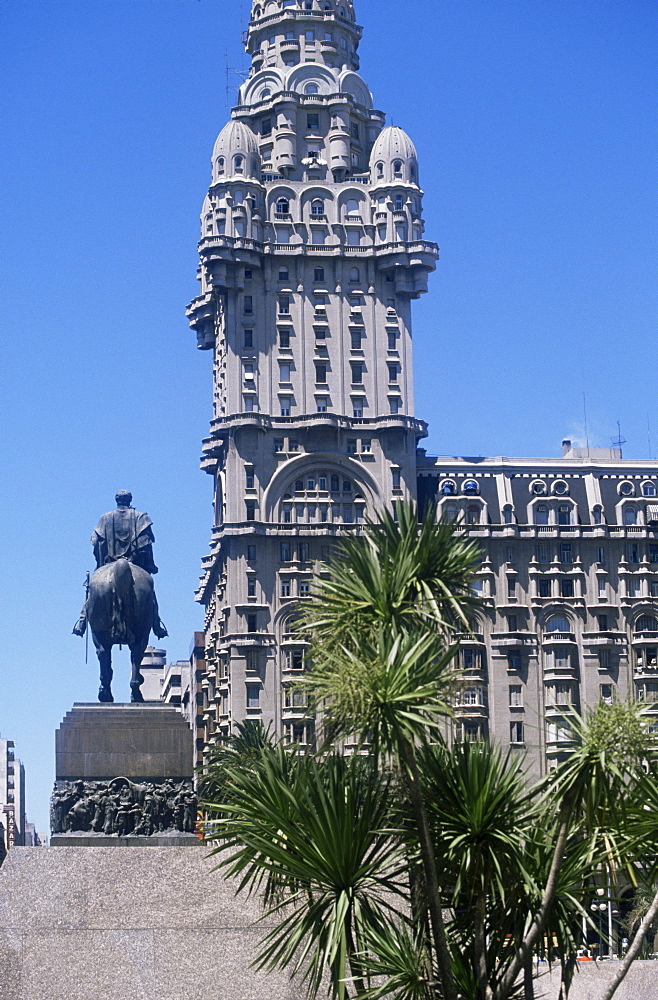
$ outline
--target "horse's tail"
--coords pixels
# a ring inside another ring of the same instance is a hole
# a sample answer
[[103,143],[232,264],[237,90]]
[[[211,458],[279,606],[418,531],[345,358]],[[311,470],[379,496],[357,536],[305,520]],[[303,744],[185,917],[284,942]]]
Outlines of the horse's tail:
[[110,631],[114,642],[129,644],[133,641],[131,626],[134,621],[135,613],[135,591],[130,564],[127,560],[122,558],[112,564],[113,574],[111,593],[110,616]]

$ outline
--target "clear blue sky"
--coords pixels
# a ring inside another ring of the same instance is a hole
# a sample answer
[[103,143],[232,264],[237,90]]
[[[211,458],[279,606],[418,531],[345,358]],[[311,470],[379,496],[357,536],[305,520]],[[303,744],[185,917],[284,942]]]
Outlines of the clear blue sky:
[[[210,415],[211,362],[187,329],[183,307],[194,296],[198,215],[208,182],[211,146],[226,117],[226,67],[247,67],[239,42],[250,4],[245,0],[0,0],[2,149],[0,153],[0,277],[2,462],[0,472],[3,573],[0,596],[0,733],[14,739],[27,771],[29,815],[45,830],[53,769],[53,732],[72,702],[96,699],[96,657],[84,664],[84,642],[70,635],[81,602],[84,573],[93,564],[88,539],[99,514],[112,507],[116,488],[129,488],[155,521],[158,592],[170,659],[186,657],[192,633],[203,621],[193,595],[211,524],[210,483],[196,463]],[[419,150],[428,237],[442,246],[439,268],[415,313],[416,412],[431,422],[430,450],[436,454],[557,455],[562,437],[583,435],[583,387],[586,391],[590,444],[609,445],[619,417],[628,457],[648,457],[647,419],[658,455],[656,296],[658,3],[643,0],[357,0],[357,18],[365,26],[360,65],[378,106],[410,133]],[[118,660],[117,695],[128,695],[126,651]]]

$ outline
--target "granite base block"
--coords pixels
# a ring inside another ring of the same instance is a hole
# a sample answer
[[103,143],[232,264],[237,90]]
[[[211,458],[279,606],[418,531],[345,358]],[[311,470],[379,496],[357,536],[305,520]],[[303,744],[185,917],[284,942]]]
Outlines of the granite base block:
[[0,1000],[149,1000],[206,1000],[210,995],[229,1000],[300,1000],[305,992],[285,975],[257,972],[251,967],[258,943],[267,931],[267,924],[254,925],[262,913],[257,900],[235,896],[235,886],[212,869],[217,859],[208,856],[209,847],[197,851],[182,847],[111,846],[12,848],[0,871]]
[[176,831],[148,836],[127,836],[123,837],[80,831],[61,834],[53,834],[50,838],[50,846],[55,847],[189,847],[198,847],[203,846],[202,841],[193,834]]

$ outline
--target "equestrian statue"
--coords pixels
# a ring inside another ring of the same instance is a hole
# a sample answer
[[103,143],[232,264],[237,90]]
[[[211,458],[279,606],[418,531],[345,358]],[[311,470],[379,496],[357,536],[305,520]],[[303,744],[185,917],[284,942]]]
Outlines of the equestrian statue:
[[121,490],[116,495],[116,509],[101,516],[91,538],[97,566],[88,582],[86,599],[79,620],[73,629],[74,634],[83,636],[89,626],[100,665],[100,685],[98,697],[99,702],[113,702],[111,683],[113,675],[111,664],[112,645],[127,644],[130,650],[132,668],[130,685],[132,702],[142,702],[141,685],[144,679],[139,669],[152,631],[159,640],[168,634],[160,619],[152,576],[159,571],[154,563],[152,547],[155,541],[150,516],[131,507],[132,496],[129,491]]

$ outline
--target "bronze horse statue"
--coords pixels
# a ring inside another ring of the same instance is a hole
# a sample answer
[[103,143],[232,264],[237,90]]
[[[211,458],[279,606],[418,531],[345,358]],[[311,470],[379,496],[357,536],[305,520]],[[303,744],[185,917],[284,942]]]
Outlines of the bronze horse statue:
[[160,620],[152,575],[157,569],[153,561],[152,546],[154,539],[150,518],[130,507],[131,493],[119,490],[116,497],[117,509],[102,516],[91,538],[98,567],[89,580],[86,600],[79,621],[72,631],[81,636],[89,625],[100,666],[100,685],[98,697],[99,702],[113,702],[111,652],[113,645],[128,645],[131,656],[131,702],[140,702],[144,700],[140,690],[143,679],[140,669],[152,628],[158,639],[168,634]]

